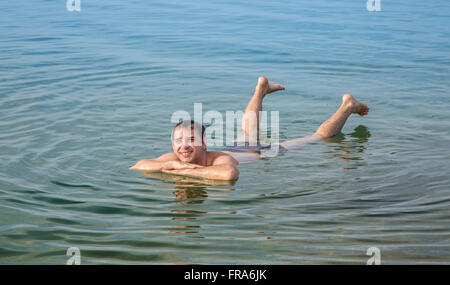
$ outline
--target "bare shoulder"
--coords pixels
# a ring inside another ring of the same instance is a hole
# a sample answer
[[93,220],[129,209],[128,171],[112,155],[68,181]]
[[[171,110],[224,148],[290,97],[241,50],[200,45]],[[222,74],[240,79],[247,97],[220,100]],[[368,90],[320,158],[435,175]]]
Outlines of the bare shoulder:
[[212,162],[211,165],[228,164],[234,165],[238,165],[239,163],[236,159],[229,155],[225,153],[218,151],[214,151],[212,152],[208,152],[210,153],[212,158]]

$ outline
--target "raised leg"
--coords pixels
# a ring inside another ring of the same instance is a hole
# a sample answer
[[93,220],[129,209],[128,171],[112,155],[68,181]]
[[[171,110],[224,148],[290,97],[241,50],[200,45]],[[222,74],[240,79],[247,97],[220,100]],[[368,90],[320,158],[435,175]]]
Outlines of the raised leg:
[[283,85],[272,82],[269,82],[266,77],[262,76],[258,78],[258,82],[255,91],[246,108],[242,120],[242,127],[244,138],[240,138],[243,140],[250,143],[250,145],[256,145],[259,141],[259,131],[260,111],[262,111],[262,102],[265,96],[270,93],[285,89]]
[[331,137],[339,133],[344,125],[349,116],[353,113],[357,113],[361,116],[367,115],[369,111],[369,107],[365,104],[359,101],[350,94],[345,94],[342,99],[342,103],[338,110],[326,121],[320,126],[313,135],[308,136],[301,138],[294,139],[285,141],[279,144],[289,150],[299,148],[306,144],[315,143],[323,139]]
[[345,94],[342,99],[342,103],[338,110],[326,121],[316,130],[315,134],[321,137],[322,139],[331,137],[339,133],[344,125],[349,116],[353,113],[357,113],[361,116],[367,115],[369,111],[369,107],[365,104],[359,101],[350,94]]

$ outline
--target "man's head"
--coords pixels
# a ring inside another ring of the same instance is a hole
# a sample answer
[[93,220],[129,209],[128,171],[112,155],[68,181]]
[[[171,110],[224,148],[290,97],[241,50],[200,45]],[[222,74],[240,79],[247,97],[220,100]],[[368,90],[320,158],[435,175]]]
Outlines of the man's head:
[[202,156],[206,151],[205,127],[202,125],[191,120],[185,120],[175,125],[172,132],[172,144],[173,150],[179,160],[184,162],[191,163],[198,163]]

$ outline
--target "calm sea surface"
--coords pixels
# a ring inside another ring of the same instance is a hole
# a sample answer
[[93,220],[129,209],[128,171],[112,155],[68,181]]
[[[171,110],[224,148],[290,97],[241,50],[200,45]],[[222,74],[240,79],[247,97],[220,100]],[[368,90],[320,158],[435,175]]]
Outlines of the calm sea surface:
[[[0,264],[66,264],[68,247],[79,247],[83,264],[365,264],[370,257],[365,254],[369,247],[379,247],[382,264],[450,264],[450,36],[450,1],[381,1],[381,12],[368,12],[365,1],[165,1],[81,1],[81,12],[68,12],[65,0],[0,1]],[[310,134],[337,109],[344,93],[351,93],[371,107],[368,117],[351,116],[341,134],[329,140],[275,157],[240,165],[240,179],[233,185],[211,185],[202,180],[150,177],[128,169],[139,159],[155,157],[170,151],[171,114],[179,109],[193,114],[194,103],[203,103],[203,113],[213,110],[220,112],[244,110],[260,74],[286,86],[286,91],[267,96],[263,104],[266,111],[280,111],[280,139],[292,139]]]

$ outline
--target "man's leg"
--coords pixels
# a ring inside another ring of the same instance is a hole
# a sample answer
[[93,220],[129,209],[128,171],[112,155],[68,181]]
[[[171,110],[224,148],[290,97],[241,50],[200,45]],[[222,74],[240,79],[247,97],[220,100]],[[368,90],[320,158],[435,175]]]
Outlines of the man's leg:
[[369,111],[369,107],[365,104],[359,101],[350,94],[345,94],[342,99],[342,103],[338,110],[326,121],[320,126],[313,135],[302,138],[295,139],[286,141],[281,143],[282,146],[288,149],[294,149],[299,147],[305,144],[317,142],[321,139],[329,138],[339,133],[344,125],[349,116],[353,113],[357,113],[361,116],[367,115]]
[[362,116],[367,115],[369,111],[369,107],[365,104],[359,101],[350,94],[345,94],[342,99],[342,103],[338,110],[326,121],[317,129],[315,133],[323,139],[331,137],[339,133],[344,125],[347,119],[352,113],[356,113]]
[[256,145],[259,141],[259,131],[260,111],[262,111],[262,102],[265,96],[270,93],[285,89],[283,85],[272,82],[269,82],[266,77],[262,76],[258,78],[258,82],[253,96],[250,100],[244,112],[242,120],[242,128],[244,137],[243,140],[250,143],[250,145]]

